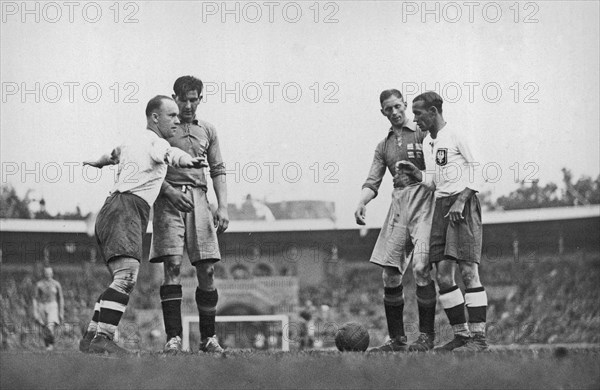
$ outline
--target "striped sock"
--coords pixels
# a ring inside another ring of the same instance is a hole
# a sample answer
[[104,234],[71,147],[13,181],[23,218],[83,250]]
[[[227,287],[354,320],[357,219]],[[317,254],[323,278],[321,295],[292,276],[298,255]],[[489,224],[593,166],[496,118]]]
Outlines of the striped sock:
[[435,320],[436,302],[437,302],[434,282],[433,281],[426,286],[417,286],[416,291],[417,300],[419,316],[419,329],[421,333],[431,334],[435,333],[434,328]]
[[183,294],[182,293],[182,285],[164,285],[160,287],[160,296],[164,322],[167,338],[168,341],[173,337],[178,336],[182,337],[182,330],[181,307]]
[[403,291],[403,286],[400,285],[396,287],[384,287],[384,305],[389,335],[390,339],[397,339],[405,336],[403,317],[404,302]]
[[117,291],[109,287],[103,294],[100,303],[100,309],[97,332],[106,336],[110,339],[113,339],[117,327],[129,301],[129,295]]
[[215,335],[215,321],[216,307],[218,300],[218,293],[216,289],[208,291],[197,288],[195,295],[196,302],[199,314],[199,325],[200,335],[202,340]]
[[95,303],[94,307],[94,311],[92,319],[89,324],[87,328],[87,332],[95,334],[97,330],[100,311],[100,303],[102,298],[102,294],[101,294]]
[[485,335],[487,303],[487,295],[483,286],[474,288],[466,289],[465,294],[465,300],[469,317],[469,327],[471,332]]
[[462,336],[469,337],[470,335],[466,319],[464,307],[465,307],[465,302],[462,293],[456,284],[455,286],[439,291],[440,295],[439,298],[445,311],[451,325],[454,331],[454,334]]

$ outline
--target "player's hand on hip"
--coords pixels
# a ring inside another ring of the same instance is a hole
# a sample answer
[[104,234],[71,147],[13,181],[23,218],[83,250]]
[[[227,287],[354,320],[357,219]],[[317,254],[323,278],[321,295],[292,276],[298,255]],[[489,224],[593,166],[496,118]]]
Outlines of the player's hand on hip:
[[217,233],[221,233],[225,231],[228,227],[229,221],[228,212],[226,207],[218,207],[215,213],[214,220],[215,228],[217,229]]
[[364,225],[366,224],[365,220],[366,214],[366,206],[363,205],[359,205],[356,210],[355,213],[355,219],[357,224],[360,225]]
[[165,192],[165,195],[168,199],[178,211],[183,212],[190,212],[194,209],[194,205],[191,199],[184,193],[176,189],[174,189]]
[[450,209],[448,213],[444,216],[449,218],[450,222],[453,223],[459,222],[464,219],[463,213],[465,204],[465,202],[459,199],[457,199],[453,204]]

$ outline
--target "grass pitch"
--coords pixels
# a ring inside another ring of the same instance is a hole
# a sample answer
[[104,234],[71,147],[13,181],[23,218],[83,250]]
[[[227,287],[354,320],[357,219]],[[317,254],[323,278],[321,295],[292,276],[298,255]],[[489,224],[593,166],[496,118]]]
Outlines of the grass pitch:
[[547,348],[534,350],[503,350],[474,354],[407,353],[397,354],[340,353],[336,351],[292,352],[261,352],[239,351],[217,356],[192,354],[166,356],[156,353],[147,353],[123,359],[82,354],[72,351],[53,353],[0,352],[0,389],[199,389],[242,388],[246,389],[283,388],[347,389],[366,388],[457,388],[483,388],[600,389],[600,353],[598,349],[581,349]]

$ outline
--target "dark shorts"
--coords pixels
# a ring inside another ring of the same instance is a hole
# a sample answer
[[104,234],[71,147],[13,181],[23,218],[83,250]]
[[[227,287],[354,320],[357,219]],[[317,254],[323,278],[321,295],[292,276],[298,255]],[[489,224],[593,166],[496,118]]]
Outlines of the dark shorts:
[[436,199],[430,239],[430,263],[436,263],[445,259],[449,259],[468,262],[480,263],[482,248],[482,233],[481,210],[480,204],[476,195],[472,196],[465,205],[463,213],[464,219],[459,222],[451,224],[448,217],[443,217],[447,214],[459,195],[458,194],[449,197],[445,197]]
[[95,228],[95,232],[97,241],[104,259],[107,263],[115,257],[130,257],[141,261],[143,256],[143,237],[147,230],[149,219],[150,207],[146,201],[136,195],[128,193],[120,193],[116,192],[107,198],[97,217]]

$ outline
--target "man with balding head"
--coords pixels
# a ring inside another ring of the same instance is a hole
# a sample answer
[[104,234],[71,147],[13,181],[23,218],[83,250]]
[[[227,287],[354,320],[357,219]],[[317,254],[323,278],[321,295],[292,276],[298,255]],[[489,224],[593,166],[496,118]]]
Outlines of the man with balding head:
[[95,227],[96,238],[112,278],[112,282],[97,301],[93,317],[83,338],[80,343],[80,350],[86,352],[125,355],[130,352],[113,342],[115,332],[128,303],[130,295],[136,283],[139,268],[143,255],[143,236],[146,232],[149,219],[150,210],[158,195],[167,170],[167,165],[183,168],[189,168],[206,166],[202,157],[193,157],[177,148],[173,147],[164,139],[171,137],[179,122],[178,116],[179,110],[177,105],[170,97],[158,95],[149,101],[146,108],[147,130],[129,133],[129,139],[98,159],[84,162],[84,164],[99,168],[108,165],[119,165],[116,183],[98,215]]

